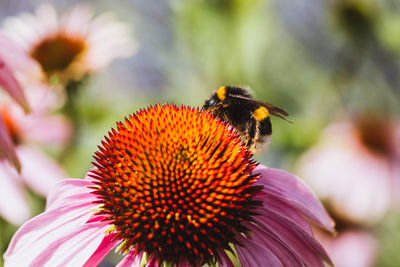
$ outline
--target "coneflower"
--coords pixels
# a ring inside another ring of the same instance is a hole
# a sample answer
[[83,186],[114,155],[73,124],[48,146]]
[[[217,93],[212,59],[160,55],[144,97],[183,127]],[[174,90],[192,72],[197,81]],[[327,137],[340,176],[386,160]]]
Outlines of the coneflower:
[[50,83],[61,83],[65,85],[72,80],[81,80],[85,75],[90,74],[106,66],[115,58],[129,56],[136,50],[137,46],[136,42],[132,38],[127,25],[118,21],[110,14],[103,14],[93,19],[93,12],[88,6],[82,5],[78,5],[69,12],[59,18],[53,6],[48,4],[43,4],[38,7],[35,14],[24,13],[19,16],[6,18],[4,25],[4,31],[15,41],[39,64]]
[[234,130],[208,113],[202,113],[197,109],[167,105],[158,105],[142,110],[118,123],[116,129],[112,129],[95,154],[95,168],[90,171],[84,180],[73,179],[62,181],[49,196],[46,211],[23,225],[14,236],[4,257],[6,266],[61,266],[65,265],[82,266],[95,266],[115,247],[125,256],[118,266],[157,266],[161,265],[192,266],[211,265],[217,263],[221,266],[234,266],[228,254],[236,255],[242,266],[322,266],[330,261],[324,250],[314,238],[307,219],[331,231],[333,223],[313,194],[293,175],[284,171],[258,166]]

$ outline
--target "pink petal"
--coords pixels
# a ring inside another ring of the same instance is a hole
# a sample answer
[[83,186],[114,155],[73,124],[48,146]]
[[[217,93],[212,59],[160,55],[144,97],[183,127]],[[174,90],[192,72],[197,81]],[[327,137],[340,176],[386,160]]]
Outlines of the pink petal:
[[223,252],[219,252],[219,262],[218,262],[220,267],[234,267],[234,265],[228,256],[225,251],[221,251]]
[[[284,266],[300,266],[304,265],[304,264],[295,252],[287,246],[287,244],[268,231],[254,224],[248,225],[248,229],[252,231],[252,235],[248,238],[263,247],[269,250],[281,261]],[[247,239],[242,245],[246,246]]]
[[236,245],[235,244],[235,248],[242,266],[275,266],[273,267],[283,266],[282,262],[269,250],[257,244],[249,239],[246,239],[242,236],[238,236],[237,239],[244,246]]
[[[191,267],[191,266],[187,260],[182,260],[182,259],[178,262],[177,267]],[[155,261],[155,263],[154,267],[160,266],[159,265],[158,261],[159,260]]]
[[87,201],[87,197],[75,198],[74,193],[86,195],[89,189],[81,184],[82,181],[76,180],[69,180],[59,184],[61,189],[71,191],[64,193],[58,197],[51,193],[51,198],[52,202],[46,211],[27,222],[16,233],[10,243],[6,253],[4,255],[5,263],[11,266],[27,266],[31,264],[40,266],[45,262],[52,266],[65,266],[67,265],[80,266],[90,259],[94,253],[99,253],[96,257],[100,257],[100,253],[105,250],[97,249],[101,246],[105,249],[105,242],[107,242],[105,230],[109,227],[106,222],[95,220],[90,223],[86,223],[94,216],[96,204]]
[[28,81],[30,83],[25,85],[25,93],[31,107],[35,114],[39,114],[40,115],[45,116],[56,110],[60,108],[65,104],[66,98],[65,92],[56,88],[49,87],[49,85],[44,83],[40,81]]
[[[159,265],[158,259],[157,258],[153,256],[154,257],[150,257],[146,264],[146,267],[158,267]],[[184,267],[183,265],[179,264],[178,263],[178,267]]]
[[322,259],[328,263],[331,262],[329,258],[324,250],[314,237],[305,231],[297,224],[280,214],[266,208],[257,210],[263,214],[254,217],[256,223],[266,231],[268,231],[287,244],[289,248],[293,250],[302,260],[307,266],[324,266]]
[[265,186],[264,187],[263,191],[274,196],[293,208],[317,224],[330,231],[334,231],[334,222],[327,213],[317,198],[303,182],[294,175],[283,170],[268,168],[259,164],[252,173],[260,173],[261,177],[256,184]]
[[311,227],[307,221],[298,213],[298,211],[293,208],[272,195],[267,195],[261,194],[255,199],[262,201],[263,203],[264,208],[266,208],[280,214],[281,215],[292,221],[298,225],[305,231],[309,234],[313,235],[311,228]]
[[21,165],[15,151],[14,146],[6,128],[3,120],[0,115],[0,154],[7,158],[12,165],[19,171],[20,171],[21,167]]
[[20,85],[16,79],[13,73],[13,72],[4,60],[0,57],[0,87],[1,87],[6,91],[7,91],[10,96],[23,107],[26,112],[29,111],[29,106],[22,89]]
[[20,121],[20,128],[23,133],[26,133],[24,137],[24,141],[35,143],[39,143],[45,145],[55,145],[62,146],[66,144],[70,139],[72,135],[72,126],[68,119],[62,115],[44,116],[25,116],[25,118]]
[[101,243],[98,247],[97,249],[86,262],[84,266],[84,267],[97,266],[120,241],[120,240],[115,239],[115,238],[117,234],[110,234],[106,236],[105,236]]
[[0,213],[2,217],[13,224],[19,225],[29,219],[30,215],[29,205],[28,201],[25,196],[24,187],[20,180],[19,176],[16,171],[12,168],[10,164],[4,160],[0,160]]
[[116,267],[129,267],[140,266],[141,261],[143,256],[142,253],[139,253],[139,255],[135,249],[131,249],[131,251],[124,257],[122,261],[120,261]]
[[65,145],[69,140],[72,134],[72,125],[66,117],[62,115],[49,115],[48,108],[40,105],[48,105],[43,101],[47,101],[43,99],[39,105],[32,102],[33,110],[31,114],[25,114],[16,104],[9,104],[4,106],[4,110],[9,118],[15,126],[16,130],[21,138],[21,143],[33,143],[43,145]]
[[[93,190],[87,187],[95,185],[90,181],[78,179],[67,179],[60,182],[52,189],[48,195],[46,205],[46,210],[50,210],[64,207],[64,206],[69,204],[74,205],[79,205],[88,203],[92,203],[97,200],[96,195],[89,193]],[[88,204],[91,205],[96,206],[96,204]]]
[[11,241],[6,255],[14,256],[17,254],[23,254],[27,251],[33,249],[33,251],[40,251],[41,247],[40,243],[44,244],[53,242],[53,240],[59,239],[61,234],[67,234],[72,231],[79,228],[83,225],[94,215],[90,210],[94,205],[90,203],[86,204],[75,205],[71,206],[65,205],[58,208],[49,210],[35,217],[23,225],[16,233]]
[[18,45],[8,38],[0,31],[0,56],[3,60],[7,62],[11,69],[23,75],[25,79],[40,80],[43,74],[40,67],[38,63],[37,63]]
[[67,177],[59,164],[54,161],[42,152],[36,149],[24,146],[17,147],[17,153],[22,165],[21,174],[22,179],[36,192],[44,196],[46,196],[51,188],[59,181]]
[[[69,234],[65,235],[49,244],[34,260],[31,264],[33,266],[42,266],[46,265],[51,266],[83,266],[94,254],[107,236],[105,236],[105,228],[101,225],[98,227],[88,224],[69,232]],[[98,258],[101,255],[97,255]],[[101,261],[102,259],[97,258]]]

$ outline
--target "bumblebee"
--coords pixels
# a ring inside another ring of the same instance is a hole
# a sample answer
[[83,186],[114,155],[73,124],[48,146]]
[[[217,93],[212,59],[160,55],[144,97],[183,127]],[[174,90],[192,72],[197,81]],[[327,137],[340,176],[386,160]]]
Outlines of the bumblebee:
[[289,122],[285,117],[289,115],[287,112],[271,104],[253,99],[253,98],[248,89],[240,87],[230,86],[224,86],[217,89],[205,103],[201,109],[209,112],[214,116],[232,125],[241,137],[242,140],[253,154],[262,150],[268,146],[272,132],[272,126],[270,120],[270,114],[281,118]]

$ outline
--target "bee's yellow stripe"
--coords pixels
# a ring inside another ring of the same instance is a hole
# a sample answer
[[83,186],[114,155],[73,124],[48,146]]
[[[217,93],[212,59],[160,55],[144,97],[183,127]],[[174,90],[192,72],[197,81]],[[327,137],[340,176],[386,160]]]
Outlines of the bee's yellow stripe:
[[264,107],[262,106],[260,107],[254,111],[253,116],[254,117],[256,121],[260,121],[267,118],[268,116],[269,118],[269,113],[267,109]]
[[217,90],[216,94],[217,92],[217,96],[222,102],[226,97],[226,87],[224,86],[222,87],[221,87]]

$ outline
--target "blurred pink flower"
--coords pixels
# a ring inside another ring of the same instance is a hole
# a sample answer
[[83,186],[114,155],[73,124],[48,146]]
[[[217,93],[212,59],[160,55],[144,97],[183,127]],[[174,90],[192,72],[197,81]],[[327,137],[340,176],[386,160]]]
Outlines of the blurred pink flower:
[[27,185],[40,195],[46,196],[50,188],[58,181],[66,177],[66,175],[60,166],[56,162],[39,150],[36,146],[61,145],[65,144],[71,135],[71,127],[67,119],[60,115],[48,115],[35,111],[29,114],[25,114],[19,107],[10,103],[0,105],[0,116],[6,127],[7,132],[11,138],[15,147],[16,153],[21,163],[21,170],[19,174],[7,161],[0,160],[0,214],[6,219],[14,224],[21,224],[29,218],[29,206],[25,197],[23,188],[23,184]]
[[370,117],[360,117],[355,123],[345,122],[332,125],[327,128],[318,144],[304,155],[298,162],[297,172],[310,186],[325,203],[334,217],[349,223],[361,225],[373,225],[381,220],[390,206],[392,198],[396,196],[393,192],[400,179],[400,170],[395,168],[400,164],[400,145],[399,126],[386,117],[368,116]]
[[[54,78],[59,79],[64,84],[70,80],[79,80],[85,75],[98,70],[106,66],[114,59],[120,57],[126,57],[132,55],[137,50],[137,44],[132,38],[128,27],[126,24],[119,22],[110,14],[103,14],[93,19],[93,15],[92,11],[88,6],[80,5],[73,8],[71,12],[59,18],[53,6],[47,4],[43,4],[37,8],[35,15],[24,13],[17,17],[11,17],[6,19],[4,25],[4,29],[9,36],[14,40],[38,62],[48,78]],[[51,79],[52,84],[58,80]]]
[[350,267],[357,266],[361,267],[374,266],[377,256],[377,241],[373,235],[360,227],[375,225],[380,222],[393,203],[399,191],[400,169],[396,167],[400,164],[400,147],[399,124],[387,117],[388,116],[369,115],[360,116],[352,122],[344,122],[331,125],[325,130],[319,143],[302,157],[298,164],[298,172],[323,200],[331,214],[339,224],[338,234],[336,238],[322,233],[317,233],[316,238],[325,246],[336,267]]
[[347,229],[349,230],[339,231],[338,235],[333,239],[332,236],[317,230],[316,229],[315,235],[317,239],[323,245],[336,267],[370,267],[375,266],[377,258],[378,247],[378,243],[374,236],[367,231],[354,229]]
[[242,266],[323,266],[330,261],[324,250],[314,238],[308,220],[332,232],[334,224],[312,192],[295,176],[282,170],[270,169],[255,163],[235,132],[224,124],[207,113],[202,113],[194,109],[164,105],[158,105],[141,111],[126,119],[126,124],[117,123],[117,130],[112,129],[95,156],[97,168],[91,170],[84,180],[73,179],[60,182],[49,194],[45,212],[25,223],[14,236],[4,256],[6,266],[66,266],[96,266],[115,247],[126,256],[117,266],[137,266],[148,259],[147,266],[158,266],[164,262],[182,266],[199,266],[203,264],[218,262],[220,266],[234,266],[227,254],[234,247]]

